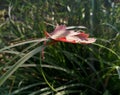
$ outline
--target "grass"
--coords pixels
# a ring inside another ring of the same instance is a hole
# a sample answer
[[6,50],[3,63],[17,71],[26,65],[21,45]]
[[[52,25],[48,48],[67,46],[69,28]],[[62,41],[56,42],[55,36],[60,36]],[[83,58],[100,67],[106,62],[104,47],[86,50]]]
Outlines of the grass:
[[[74,95],[72,94],[81,95],[116,95],[120,94],[119,88],[120,90],[120,66],[119,68],[120,62],[120,35],[119,18],[120,12],[119,3],[115,3],[109,2],[102,0],[90,0],[92,1],[86,0],[83,1],[79,0],[72,1],[68,0],[34,0],[5,0],[1,2],[2,6],[0,8],[0,76],[0,95]],[[73,44],[60,42],[50,46],[45,46],[44,43],[45,40],[44,35],[44,31],[50,32],[54,30],[56,24],[64,24],[68,26],[85,26],[85,28],[81,29],[97,39],[95,43],[89,45]],[[44,52],[45,59],[43,61],[41,58],[41,52],[45,47]]]

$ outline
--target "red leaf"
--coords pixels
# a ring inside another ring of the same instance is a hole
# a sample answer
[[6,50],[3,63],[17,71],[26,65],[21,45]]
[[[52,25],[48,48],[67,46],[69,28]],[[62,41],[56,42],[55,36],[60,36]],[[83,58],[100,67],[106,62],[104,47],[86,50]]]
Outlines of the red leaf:
[[52,33],[45,32],[46,37],[48,37],[56,41],[60,41],[65,42],[74,43],[89,44],[94,42],[97,40],[94,38],[88,38],[89,36],[90,35],[83,32],[76,32],[73,30],[66,30],[66,26],[62,25],[59,26],[58,25]]

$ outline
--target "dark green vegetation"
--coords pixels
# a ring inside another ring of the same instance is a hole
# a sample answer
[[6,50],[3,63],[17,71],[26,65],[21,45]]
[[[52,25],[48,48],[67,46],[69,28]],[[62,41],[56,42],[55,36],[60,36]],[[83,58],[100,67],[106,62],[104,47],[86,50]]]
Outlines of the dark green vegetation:
[[[120,3],[115,3],[109,2],[113,0],[0,0],[0,95],[74,95],[120,95],[120,40]],[[45,47],[42,40],[40,38],[44,37],[44,31],[52,32],[55,28],[53,26],[57,24],[65,24],[68,26],[77,26],[81,25],[87,27],[84,31],[97,39],[95,43],[88,45],[75,44],[65,43],[59,42],[54,45]],[[41,51],[45,48],[45,59],[41,61]]]

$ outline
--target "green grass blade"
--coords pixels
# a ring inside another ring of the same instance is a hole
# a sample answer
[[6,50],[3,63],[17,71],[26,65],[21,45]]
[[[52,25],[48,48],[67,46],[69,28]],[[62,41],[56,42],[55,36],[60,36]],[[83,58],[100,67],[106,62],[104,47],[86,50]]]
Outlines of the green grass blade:
[[16,90],[11,93],[11,95],[14,95],[19,93],[23,91],[34,87],[42,84],[46,84],[44,83],[33,83],[35,84],[31,84],[21,88]]
[[104,48],[111,52],[112,53],[119,59],[120,59],[120,55],[119,55],[114,51],[113,50],[102,45],[101,44],[93,43],[93,45],[100,46],[98,47]]
[[0,53],[1,52],[8,49],[18,46],[20,46],[26,44],[32,43],[39,42],[47,41],[49,39],[43,38],[42,39],[32,40],[23,42],[9,46],[8,46],[4,48],[0,49]]
[[36,48],[30,52],[25,55],[14,64],[8,71],[1,76],[0,81],[0,86],[14,73],[23,63],[24,65],[24,61],[25,62],[37,53],[43,50],[43,48],[47,47],[43,45],[41,46]]

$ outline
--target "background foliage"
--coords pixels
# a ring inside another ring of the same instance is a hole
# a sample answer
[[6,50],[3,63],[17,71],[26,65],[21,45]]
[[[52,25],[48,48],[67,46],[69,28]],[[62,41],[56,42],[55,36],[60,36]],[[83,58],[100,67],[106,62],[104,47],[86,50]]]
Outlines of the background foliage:
[[[0,77],[0,95],[74,95],[72,94],[81,95],[89,95],[87,94],[95,95],[120,95],[120,66],[119,68],[120,62],[120,26],[120,2],[117,3],[112,0],[57,0],[0,0]],[[81,25],[87,27],[84,31],[97,39],[96,43],[90,45],[86,45],[65,43],[61,42],[51,46],[44,46],[42,41],[40,38],[44,37],[44,30],[49,32],[53,31],[56,24],[64,24],[68,26],[77,26]],[[45,58],[43,61],[41,58],[41,52],[45,47]]]

